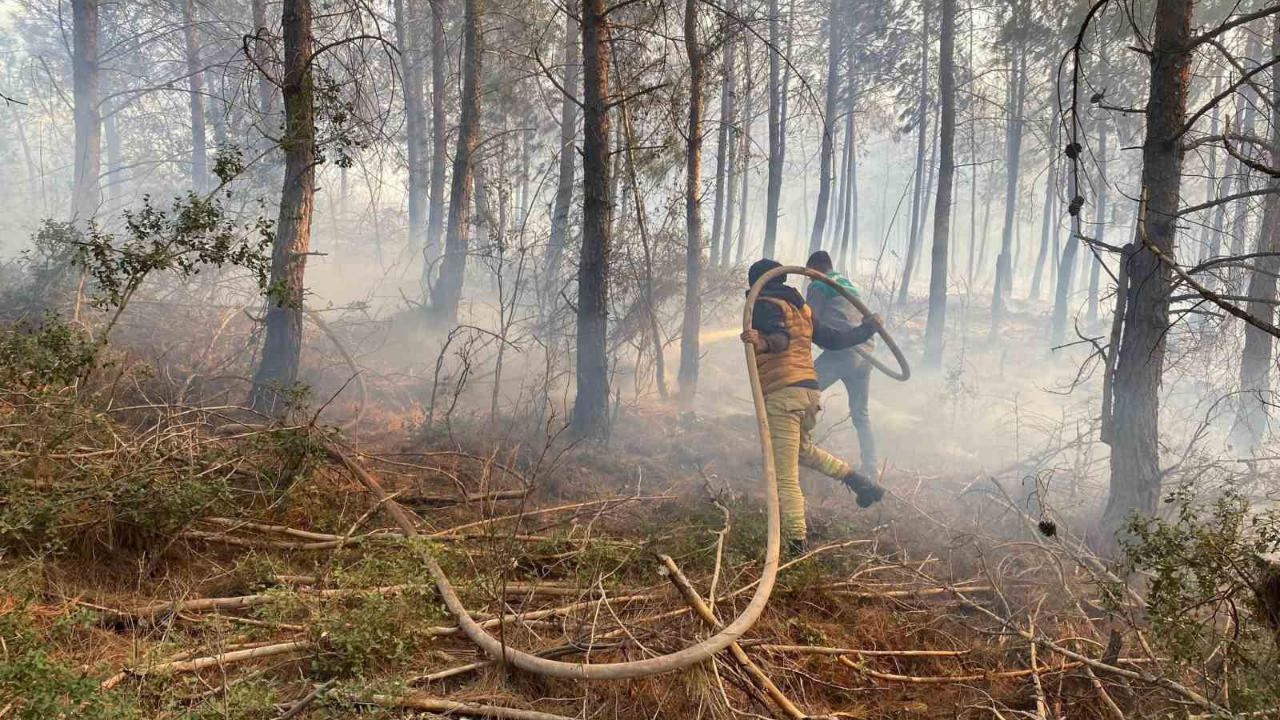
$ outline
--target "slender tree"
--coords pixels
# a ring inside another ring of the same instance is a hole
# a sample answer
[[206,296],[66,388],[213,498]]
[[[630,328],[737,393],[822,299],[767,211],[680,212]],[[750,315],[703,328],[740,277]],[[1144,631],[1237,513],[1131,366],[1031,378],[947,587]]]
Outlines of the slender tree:
[[265,322],[266,334],[254,380],[251,404],[263,412],[280,414],[288,410],[276,392],[291,390],[296,383],[302,348],[305,267],[310,246],[311,224],[314,203],[316,152],[313,75],[313,18],[311,0],[284,0],[282,14],[284,65],[281,86],[284,103],[284,135],[281,141],[285,163],[285,173],[272,256],[271,285],[274,289]]
[[606,341],[611,243],[612,200],[609,196],[610,176],[609,37],[610,33],[604,0],[582,0],[582,43],[584,132],[583,155],[584,181],[583,232],[578,275],[577,340],[577,389],[570,429],[577,437],[605,437],[608,433],[609,380]]
[[956,117],[954,45],[956,0],[942,0],[939,58],[939,92],[941,104],[940,131],[940,165],[935,213],[928,315],[924,340],[924,366],[937,368],[941,365],[947,306],[948,258],[953,188],[955,171],[954,148]]
[[409,241],[411,250],[416,253],[423,244],[427,231],[427,171],[425,155],[425,134],[426,117],[419,36],[421,32],[420,23],[414,10],[416,0],[394,0],[396,41],[400,49],[400,76],[405,108],[406,149],[408,182]]
[[101,138],[99,52],[98,48],[99,32],[98,0],[73,0],[73,78],[75,141],[74,187],[70,217],[78,221],[88,220],[95,214],[100,200]]
[[913,178],[914,186],[910,216],[911,220],[907,238],[907,250],[898,295],[898,302],[905,302],[908,297],[911,278],[918,253],[920,228],[923,222],[924,205],[926,201],[925,186],[926,176],[925,169],[927,142],[929,131],[928,102],[929,26],[929,0],[922,0],[921,5],[922,22],[921,31],[921,63],[918,104],[915,119],[917,127],[917,144],[915,172]]
[[739,133],[740,141],[740,150],[739,154],[741,191],[739,209],[739,221],[738,242],[735,262],[742,263],[748,238],[748,224],[750,215],[747,211],[750,186],[750,176],[752,137],[751,129],[754,123],[754,95],[755,83],[752,59],[752,33],[744,33],[744,40],[744,106]]
[[1023,113],[1027,81],[1025,20],[1018,8],[1014,8],[1014,32],[1016,36],[1010,66],[1010,82],[1008,90],[1006,133],[1005,213],[1000,254],[997,258],[996,277],[992,294],[990,338],[996,340],[1007,309],[1007,301],[1011,294],[1013,278],[1013,243],[1015,230],[1023,128]]
[[183,28],[191,126],[191,162],[190,177],[193,190],[197,193],[203,193],[207,188],[209,177],[209,170],[207,154],[207,138],[204,94],[203,65],[201,61],[200,48],[197,33],[196,9],[194,0],[180,0],[183,20]]
[[[1247,323],[1240,367],[1240,406],[1233,434],[1241,448],[1251,452],[1260,444],[1269,428],[1269,406],[1271,402],[1271,373],[1274,341],[1272,335]],[[1254,316],[1274,323],[1277,289],[1276,280],[1280,267],[1276,254],[1280,252],[1280,178],[1269,176],[1269,188],[1273,193],[1266,196],[1256,251],[1259,255],[1249,275],[1247,311]],[[1270,167],[1280,168],[1280,106],[1280,64],[1272,67],[1271,96],[1266,100],[1270,111]],[[1277,15],[1272,36],[1272,54],[1280,53],[1280,15]]]
[[703,265],[702,219],[700,210],[702,130],[705,80],[703,52],[698,44],[697,27],[697,9],[699,0],[686,0],[684,24],[685,47],[690,69],[690,93],[687,136],[686,197],[686,289],[681,341],[680,369],[678,373],[680,404],[684,411],[691,411],[697,390],[700,345],[699,338],[701,315],[701,280]]
[[[734,77],[735,51],[736,43],[731,29],[723,44],[723,76],[721,84],[720,115],[718,134],[716,165],[716,189],[712,231],[711,236],[711,251],[710,266],[720,265],[720,240],[728,212],[726,205],[726,183],[729,170],[732,119],[734,111]],[[731,18],[725,22],[734,22]]]
[[1056,176],[1055,151],[1059,144],[1059,130],[1060,124],[1053,115],[1057,110],[1051,107],[1048,154],[1049,160],[1045,175],[1045,189],[1042,210],[1042,221],[1040,245],[1033,273],[1030,295],[1030,299],[1034,301],[1040,298],[1042,278],[1051,247],[1051,224],[1054,212],[1055,188]]
[[779,0],[769,0],[769,44],[767,49],[769,61],[769,83],[768,87],[769,101],[768,115],[769,133],[768,177],[763,255],[772,259],[776,253],[776,238],[782,183],[784,143],[782,117],[783,92],[782,88],[780,56],[782,45]]
[[[427,233],[424,249],[423,279],[429,278],[437,254],[441,252],[445,220],[445,205],[444,201],[447,154],[447,121],[445,105],[447,65],[444,27],[445,17],[444,0],[429,0],[431,36],[432,91],[431,95],[432,117],[432,151]],[[430,284],[424,281],[424,287]]]
[[556,282],[562,261],[575,180],[577,153],[575,143],[577,136],[577,113],[579,100],[572,95],[579,85],[580,60],[579,55],[580,30],[576,17],[576,6],[572,4],[565,14],[564,39],[564,64],[562,75],[563,96],[561,102],[560,142],[558,152],[558,180],[546,261],[546,280],[549,290]]
[[466,0],[464,15],[463,46],[463,80],[461,114],[454,160],[444,255],[441,262],[439,275],[433,287],[430,308],[433,323],[441,327],[456,325],[469,251],[468,221],[471,208],[475,154],[480,122],[480,81],[482,54],[479,24],[483,0]]
[[820,183],[814,222],[809,243],[809,252],[811,253],[821,248],[824,235],[831,192],[835,126],[840,83],[839,72],[842,49],[841,35],[838,26],[837,0],[831,0],[828,10],[827,28],[828,32],[828,53],[826,93],[822,130],[820,157]]

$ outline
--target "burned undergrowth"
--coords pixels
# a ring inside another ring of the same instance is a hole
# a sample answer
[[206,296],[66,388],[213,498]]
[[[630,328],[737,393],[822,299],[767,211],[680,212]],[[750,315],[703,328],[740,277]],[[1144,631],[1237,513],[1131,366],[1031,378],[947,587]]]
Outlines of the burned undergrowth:
[[[4,500],[0,508],[0,636],[4,641],[0,712],[18,717],[238,718],[399,716],[416,711],[500,717],[936,717],[1160,715],[1188,705],[1211,714],[1228,687],[1262,710],[1272,689],[1263,675],[1269,639],[1244,601],[1195,615],[1201,630],[1246,629],[1225,652],[1190,644],[1176,658],[1163,640],[1184,637],[1191,622],[1164,634],[1147,613],[1177,613],[1196,597],[1189,586],[1148,609],[1145,597],[1161,568],[1190,546],[1171,527],[1155,528],[1127,583],[1083,543],[1093,490],[1087,448],[1091,427],[1060,423],[1053,432],[1033,432],[1034,414],[1021,409],[1017,461],[986,472],[958,459],[954,442],[915,442],[886,422],[885,443],[895,449],[882,472],[892,497],[863,511],[843,489],[806,477],[813,542],[806,556],[787,558],[765,616],[739,644],[748,664],[726,654],[687,671],[628,683],[586,684],[528,676],[492,663],[465,640],[439,597],[421,560],[424,550],[439,559],[479,622],[507,643],[547,657],[601,662],[642,658],[682,648],[710,631],[691,605],[684,579],[721,623],[738,614],[760,574],[766,530],[754,417],[720,409],[690,417],[645,400],[619,405],[608,444],[567,442],[550,402],[541,422],[485,416],[465,394],[432,423],[422,388],[456,382],[456,375],[407,381],[372,374],[355,401],[338,402],[350,377],[299,399],[289,421],[269,422],[228,401],[218,402],[179,368],[201,368],[209,350],[169,354],[162,373],[130,357],[121,344],[88,380],[10,383],[0,396]],[[968,412],[978,394],[953,375],[932,381],[939,394],[924,401]],[[341,363],[348,338],[339,325],[314,335],[318,355]],[[405,539],[386,510],[394,503],[409,513],[421,536]],[[1224,535],[1200,540],[1231,558],[1245,553]],[[347,462],[375,478],[390,499],[379,503]],[[1224,659],[1205,674],[1192,670],[1206,655]],[[205,335],[226,338],[234,320]],[[1215,591],[1232,588],[1231,578],[1216,577]]]

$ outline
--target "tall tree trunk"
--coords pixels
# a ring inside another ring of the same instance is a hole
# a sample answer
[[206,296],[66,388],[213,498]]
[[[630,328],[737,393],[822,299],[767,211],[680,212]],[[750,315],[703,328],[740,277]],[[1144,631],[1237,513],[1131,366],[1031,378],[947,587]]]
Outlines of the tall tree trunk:
[[558,181],[545,266],[547,290],[556,287],[562,259],[575,183],[577,122],[578,100],[571,94],[578,88],[580,67],[579,50],[579,28],[574,7],[572,3],[565,15],[564,38],[564,64],[561,86],[565,94],[562,98],[558,176]]
[[754,123],[754,97],[755,81],[753,73],[751,33],[744,33],[744,82],[745,86],[744,109],[739,131],[740,141],[739,159],[740,163],[739,179],[741,186],[739,209],[739,229],[735,263],[742,264],[748,237],[748,225],[750,214],[747,210],[750,186],[751,149],[752,127]]
[[[1214,202],[1217,198],[1218,177],[1217,148],[1216,144],[1210,144],[1206,171],[1204,203]],[[1211,222],[1205,222],[1202,228],[1201,239],[1200,260],[1206,260],[1214,256],[1210,251],[1216,233]],[[1220,132],[1220,123],[1219,114],[1220,104],[1215,104],[1210,114],[1211,120],[1210,136],[1218,136]],[[1222,77],[1220,76],[1215,80],[1214,97],[1218,96],[1222,89]],[[1216,215],[1222,206],[1208,211]]]
[[[1135,279],[1127,290],[1123,330],[1114,377],[1114,437],[1112,441],[1110,494],[1102,517],[1100,543],[1105,550],[1113,551],[1131,513],[1148,516],[1157,508],[1160,492],[1158,412],[1168,316],[1171,270],[1148,249],[1140,236],[1129,264],[1129,276]],[[1148,194],[1145,221],[1145,238],[1172,261],[1181,181],[1182,152],[1178,142],[1185,119],[1192,51],[1189,45],[1193,0],[1159,0],[1155,9],[1154,41],[1141,185]]]
[[701,201],[701,177],[702,121],[704,101],[704,65],[702,51],[698,45],[697,28],[697,14],[698,0],[686,0],[684,24],[685,47],[690,67],[690,94],[687,139],[686,196],[686,289],[681,341],[680,367],[678,374],[680,407],[684,412],[692,411],[697,389],[700,347],[699,337],[701,314],[701,278],[703,267]]
[[939,144],[939,136],[935,129],[935,134],[930,144],[929,157],[926,172],[925,192],[923,198],[919,228],[919,236],[916,243],[917,251],[916,261],[913,265],[912,279],[913,281],[920,276],[922,264],[919,260],[919,253],[922,252],[925,228],[932,217],[928,199],[934,195],[937,176]]
[[409,247],[415,254],[422,247],[427,228],[427,169],[425,163],[425,126],[426,122],[420,44],[421,24],[414,5],[415,0],[394,0],[396,41],[401,51],[400,74],[404,96],[406,125],[406,143],[408,182]]
[[784,144],[782,117],[782,107],[783,97],[780,62],[781,42],[779,0],[769,0],[769,44],[767,49],[769,60],[769,119],[769,146],[768,175],[763,256],[771,259],[776,253],[776,239],[782,180]]
[[[1108,145],[1108,130],[1105,118],[1103,118],[1099,136],[1097,157],[1099,178],[1097,203],[1095,215],[1095,237],[1099,240],[1106,239],[1108,200],[1107,159]],[[1098,321],[1098,304],[1101,263],[1100,257],[1097,252],[1091,250],[1089,256],[1091,257],[1087,304],[1087,325],[1092,328]]]
[[718,132],[716,168],[716,189],[713,225],[711,236],[711,252],[710,265],[714,267],[720,265],[720,240],[726,219],[726,182],[729,171],[729,148],[731,141],[731,127],[734,109],[734,76],[733,69],[736,44],[731,29],[724,43],[723,54],[724,77],[721,84],[720,121]]
[[[267,73],[260,71],[256,75],[257,109],[264,137],[260,139],[264,153],[269,151],[271,142],[269,136],[278,131],[272,117],[275,93],[274,87]],[[254,48],[255,62],[258,68],[264,69],[270,67],[271,58],[266,9],[266,0],[251,0],[255,37]]]
[[474,165],[480,118],[480,81],[482,57],[479,16],[483,9],[483,0],[466,0],[464,17],[461,116],[454,159],[444,254],[440,264],[440,272],[433,288],[430,308],[433,322],[437,327],[452,327],[458,323],[458,313],[469,250],[469,234],[468,221],[471,210]]
[[[105,175],[106,187],[109,199],[115,204],[119,204],[123,196],[124,180],[121,168],[123,163],[122,154],[122,147],[117,118],[117,110],[113,100],[107,99],[102,102],[103,114],[103,131],[106,147],[106,155],[107,169]],[[25,151],[26,143],[20,126],[19,132]]]
[[948,258],[953,187],[955,170],[954,143],[956,117],[954,51],[956,0],[942,0],[939,64],[939,90],[941,103],[940,134],[940,165],[935,213],[928,315],[924,340],[924,366],[934,368],[941,366],[947,306]]
[[[437,254],[441,251],[445,221],[445,205],[444,201],[447,154],[447,119],[445,106],[447,65],[444,27],[445,17],[444,0],[429,0],[429,21],[431,28],[432,89],[431,94],[432,116],[432,151],[427,233],[424,248],[424,280],[429,278]],[[429,282],[423,282],[424,288],[428,286]]]
[[100,96],[100,73],[98,60],[99,10],[98,0],[73,0],[73,72],[75,143],[74,186],[71,216],[75,221],[86,221],[94,215],[100,202],[101,137]]
[[810,254],[821,249],[830,201],[836,115],[840,83],[839,74],[842,45],[837,19],[837,0],[831,0],[828,10],[828,60],[826,93],[822,132],[820,158],[820,184],[815,217],[809,244]]
[[[1268,333],[1246,323],[1240,370],[1240,406],[1233,434],[1239,447],[1248,453],[1256,450],[1269,429],[1269,407],[1274,401],[1270,389],[1273,337]],[[1275,320],[1276,278],[1280,262],[1274,254],[1280,252],[1280,194],[1280,180],[1271,176],[1268,188],[1273,192],[1264,200],[1264,214],[1255,251],[1260,254],[1250,275],[1247,295],[1250,299],[1246,310],[1253,316],[1271,322]],[[1280,125],[1276,121],[1280,105],[1280,66],[1273,66],[1270,99],[1270,166],[1280,168]],[[1280,16],[1276,17],[1272,39],[1272,54],[1280,53]]]
[[287,411],[287,395],[296,383],[303,338],[304,276],[309,247],[314,200],[316,155],[312,66],[312,9],[310,0],[283,0],[284,71],[281,84],[284,103],[284,135],[281,142],[285,161],[285,173],[272,256],[271,285],[274,289],[266,318],[266,335],[254,381],[251,404],[262,412],[278,415]]
[[1014,30],[1019,36],[1011,66],[1011,74],[1017,74],[1011,80],[1009,87],[1008,117],[1006,135],[1006,185],[1005,214],[1001,250],[997,260],[996,277],[993,289],[990,336],[992,340],[998,339],[1000,327],[1007,309],[1007,303],[1012,287],[1012,244],[1016,220],[1017,192],[1021,155],[1022,121],[1026,84],[1026,67],[1025,28],[1020,26]]
[[913,180],[914,186],[911,210],[911,220],[907,238],[907,246],[902,277],[898,292],[898,302],[903,303],[908,300],[910,281],[918,253],[920,228],[923,222],[923,210],[926,199],[924,190],[926,153],[929,128],[928,115],[929,11],[929,0],[922,0],[921,66],[918,104],[916,112],[917,134],[916,167]]
[[609,108],[609,28],[605,14],[605,0],[584,0],[582,4],[582,37],[584,132],[583,158],[584,178],[583,230],[578,277],[577,337],[577,391],[572,417],[572,433],[578,437],[607,437],[609,430],[609,384],[606,342],[609,276],[610,272],[612,200],[609,196],[610,181],[609,146],[610,121]]
[[[726,174],[727,178],[726,207],[721,226],[722,238],[713,233],[712,242],[720,244],[721,250],[719,256],[721,265],[729,265],[731,261],[735,205],[737,197],[739,177],[741,173],[739,166],[739,154],[740,144],[739,137],[742,133],[742,110],[735,103],[737,92],[736,57],[725,68],[726,82],[730,84],[731,106],[733,113],[722,121],[729,125],[723,139],[729,146]],[[736,35],[731,35],[728,43],[737,46]],[[735,14],[739,5],[736,1],[730,6]],[[736,55],[736,50],[731,55]]]
[[207,136],[202,67],[196,30],[195,4],[193,0],[179,0],[182,4],[183,30],[184,38],[192,138],[191,143],[191,162],[190,177],[193,190],[198,194],[203,194],[208,186],[209,174],[207,151]]
[[1030,299],[1037,302],[1040,298],[1042,277],[1049,254],[1051,238],[1051,221],[1054,210],[1056,153],[1059,143],[1058,137],[1060,124],[1054,116],[1055,110],[1051,108],[1049,143],[1049,165],[1045,174],[1045,189],[1043,206],[1040,245],[1034,269],[1030,294]]
[[[1245,239],[1248,233],[1247,222],[1253,211],[1253,198],[1244,198],[1234,203],[1235,212],[1230,239],[1230,254],[1237,256],[1245,253]],[[1253,83],[1245,83],[1240,89],[1244,106],[1242,111],[1239,131],[1243,134],[1251,136],[1256,135],[1256,124],[1257,108],[1264,100],[1258,96]],[[1259,65],[1262,55],[1262,42],[1257,32],[1247,32],[1246,56],[1243,64],[1246,69],[1251,69]],[[1243,163],[1237,163],[1240,191],[1250,191],[1254,174],[1249,166]],[[1228,266],[1227,270],[1228,288],[1233,294],[1239,294],[1243,272],[1241,268]]]
[[848,53],[847,89],[848,93],[845,133],[845,165],[842,189],[844,197],[843,202],[840,250],[840,267],[847,272],[856,274],[858,269],[858,177],[857,138],[855,120],[855,111],[857,99],[857,78],[855,74],[854,48],[850,47]]

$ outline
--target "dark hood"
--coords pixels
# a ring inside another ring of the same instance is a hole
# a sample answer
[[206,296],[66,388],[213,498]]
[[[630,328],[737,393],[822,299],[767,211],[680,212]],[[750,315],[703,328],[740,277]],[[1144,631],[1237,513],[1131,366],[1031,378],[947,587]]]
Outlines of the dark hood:
[[[784,300],[798,309],[804,306],[805,302],[799,291],[785,284],[786,275],[778,275],[770,280],[761,291],[760,297],[771,297]],[[754,263],[749,269],[748,277],[749,285],[746,294],[750,293],[750,286],[754,286],[758,279],[771,270],[781,266],[779,262],[769,259],[763,259]]]

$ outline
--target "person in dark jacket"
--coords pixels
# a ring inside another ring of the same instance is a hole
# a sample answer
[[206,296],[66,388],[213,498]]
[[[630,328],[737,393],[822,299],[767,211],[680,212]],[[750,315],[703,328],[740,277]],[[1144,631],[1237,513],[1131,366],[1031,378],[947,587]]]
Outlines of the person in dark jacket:
[[[856,495],[859,507],[868,507],[883,498],[883,489],[841,460],[814,445],[811,438],[820,408],[820,390],[811,350],[813,343],[827,349],[843,350],[870,339],[881,322],[878,316],[866,317],[858,326],[831,328],[818,321],[798,291],[786,284],[783,275],[774,278],[763,288],[754,305],[751,329],[742,333],[742,340],[755,348],[757,368],[765,400],[782,516],[783,535],[793,553],[805,548],[806,534],[805,507],[798,477],[799,466],[803,465],[841,482]],[[779,263],[766,259],[751,265],[748,278],[750,286]]]
[[[876,444],[868,410],[869,388],[873,366],[854,349],[838,350],[829,349],[822,352],[815,361],[820,391],[824,392],[837,381],[843,382],[848,397],[850,416],[859,441],[861,471],[874,478],[877,472]],[[863,319],[857,309],[834,289],[820,281],[811,281],[806,291],[806,301],[810,306],[814,316],[824,327],[837,328],[856,327]],[[822,250],[812,253],[805,266],[823,273],[856,296],[857,291],[849,279],[834,269],[830,254]],[[862,346],[870,350],[872,340]]]

